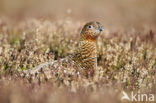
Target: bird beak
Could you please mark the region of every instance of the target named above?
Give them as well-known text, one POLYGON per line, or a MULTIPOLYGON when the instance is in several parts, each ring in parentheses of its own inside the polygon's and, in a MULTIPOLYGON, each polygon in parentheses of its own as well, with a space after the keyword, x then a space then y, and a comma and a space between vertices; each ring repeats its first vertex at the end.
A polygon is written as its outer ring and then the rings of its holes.
POLYGON ((100 26, 99 29, 99 31, 103 31, 104 30, 102 26, 100 26))

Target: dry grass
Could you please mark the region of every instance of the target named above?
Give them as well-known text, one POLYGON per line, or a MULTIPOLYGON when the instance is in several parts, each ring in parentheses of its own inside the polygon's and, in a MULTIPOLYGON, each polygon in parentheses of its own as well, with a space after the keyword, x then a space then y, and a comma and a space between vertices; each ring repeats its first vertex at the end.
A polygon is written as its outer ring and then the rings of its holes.
POLYGON ((42 1, 37 4, 30 2, 33 6, 29 5, 29 10, 27 5, 29 4, 21 2, 22 8, 17 4, 9 7, 7 1, 0 1, 6 5, 1 7, 0 30, 0 102, 5 103, 22 103, 20 102, 29 103, 52 103, 50 102, 59 103, 83 103, 81 102, 88 103, 120 103, 121 93, 122 90, 129 91, 140 91, 143 93, 151 93, 156 94, 156 31, 155 27, 156 23, 155 14, 156 9, 154 5, 155 2, 151 0, 150 2, 143 0, 140 4, 138 1, 130 0, 126 2, 122 0, 118 0, 115 2, 111 1, 109 2, 105 1, 91 2, 87 1, 83 2, 81 0, 76 4, 71 5, 71 1, 63 2, 67 4, 64 7, 61 3, 59 8, 50 1, 44 4, 42 8, 36 10, 36 5, 42 5, 42 1), (29 83, 26 79, 19 76, 18 71, 21 70, 25 70, 33 67, 43 62, 65 57, 69 54, 73 52, 78 40, 80 30, 86 21, 90 21, 91 20, 96 20, 101 22, 104 26, 105 30, 97 42, 98 50, 98 65, 99 75, 98 77, 99 81, 90 81, 83 78, 74 79, 72 75, 61 72, 51 80, 42 83, 38 82, 29 83), (90 3, 90 5, 84 10, 86 3, 90 3), (47 9, 52 9, 47 14, 47 9), (56 11, 50 7, 57 8, 56 11), (146 5, 151 6, 147 9, 146 5), (45 11, 39 11, 45 8, 45 11), (33 15, 34 11, 38 13, 33 15), (50 2, 50 6, 46 6, 50 2), (74 8, 75 5, 78 8, 74 8), (112 12, 108 11, 112 9, 112 12), (29 13, 32 16, 28 16, 29 13))

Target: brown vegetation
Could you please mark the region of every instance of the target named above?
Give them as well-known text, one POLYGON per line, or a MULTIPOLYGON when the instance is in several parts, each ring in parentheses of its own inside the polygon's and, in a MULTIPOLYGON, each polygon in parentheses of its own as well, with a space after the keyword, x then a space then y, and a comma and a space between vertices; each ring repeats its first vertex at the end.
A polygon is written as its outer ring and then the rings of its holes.
POLYGON ((59 2, 49 1, 43 4, 42 2, 36 3, 35 2, 23 3, 11 5, 7 1, 2 0, 0 4, 0 11, 1 9, 0 16, 0 102, 5 103, 46 103, 44 102, 51 103, 51 102, 58 103, 74 103, 72 102, 81 103, 103 103, 107 102, 112 103, 121 103, 121 94, 122 90, 129 91, 140 91, 143 93, 151 93, 156 94, 156 18, 156 14, 155 16, 156 9, 154 0, 149 1, 145 0, 140 1, 136 0, 126 0, 108 1, 100 1, 96 2, 87 0, 84 2, 81 0, 75 4, 71 3, 71 1, 63 1, 64 5, 59 3, 61 6, 55 5, 59 2), (97 43, 98 49, 98 59, 99 81, 90 81, 84 78, 74 79, 70 73, 55 75, 52 80, 40 82, 29 82, 24 78, 19 75, 19 71, 34 67, 44 62, 62 58, 73 52, 78 40, 80 29, 86 22, 92 20, 100 21, 103 24, 105 29, 103 33, 100 37, 97 43), (39 8, 41 6, 34 6, 42 4, 43 7, 39 8), (91 4, 86 7, 87 3, 91 4))

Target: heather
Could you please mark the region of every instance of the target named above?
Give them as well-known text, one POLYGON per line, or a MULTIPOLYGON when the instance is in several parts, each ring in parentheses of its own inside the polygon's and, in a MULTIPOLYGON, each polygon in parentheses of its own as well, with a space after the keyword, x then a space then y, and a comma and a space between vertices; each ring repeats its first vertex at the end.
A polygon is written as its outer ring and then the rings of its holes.
MULTIPOLYGON (((68 8, 60 4, 59 9, 53 4, 44 6, 41 8, 36 10, 36 6, 34 7, 30 6, 29 10, 27 9, 27 5, 21 2, 23 9, 17 4, 14 6, 8 7, 9 3, 3 3, 7 6, 1 7, 0 20, 0 102, 5 103, 52 103, 50 102, 59 103, 73 103, 73 101, 76 103, 97 103, 95 102, 101 103, 105 102, 114 103, 121 103, 121 94, 123 90, 127 92, 135 91, 135 92, 139 91, 143 93, 151 93, 156 94, 156 25, 154 13, 156 10, 152 0, 147 2, 143 1, 140 5, 137 1, 131 0, 133 1, 128 0, 127 2, 122 1, 110 2, 101 2, 100 0, 97 3, 91 2, 87 9, 83 10, 88 1, 84 1, 84 5, 81 0, 80 0, 74 9, 74 4, 68 8), (81 77, 77 79, 76 74, 72 74, 72 68, 68 68, 65 72, 62 67, 57 67, 63 69, 57 75, 55 74, 52 79, 48 80, 41 78, 37 81, 31 81, 21 75, 24 70, 32 68, 44 62, 56 60, 63 58, 72 53, 77 45, 79 38, 79 33, 84 24, 91 20, 95 20, 100 21, 103 25, 104 31, 97 41, 98 57, 98 73, 97 77, 98 81, 95 81, 81 77), (51 5, 58 10, 52 9, 47 13, 51 5), (133 14, 137 14, 141 17, 139 18, 133 14), (111 9, 113 13, 107 12, 111 9), (151 7, 147 9, 146 5, 151 7), (100 9, 103 13, 99 12, 100 9)), ((40 0, 39 4, 34 5, 41 5, 42 3, 40 0)), ((70 4, 69 1, 64 4, 70 4)))

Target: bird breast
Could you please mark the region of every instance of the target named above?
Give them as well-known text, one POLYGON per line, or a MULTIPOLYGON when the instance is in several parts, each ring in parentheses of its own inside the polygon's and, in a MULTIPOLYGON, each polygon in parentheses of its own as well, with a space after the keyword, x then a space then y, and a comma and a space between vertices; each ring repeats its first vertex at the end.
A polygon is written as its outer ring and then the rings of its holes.
POLYGON ((97 61, 96 50, 96 43, 92 42, 84 41, 80 41, 78 48, 76 49, 74 55, 73 56, 73 60, 83 68, 87 69, 91 69, 95 67, 93 66, 95 66, 97 61))

